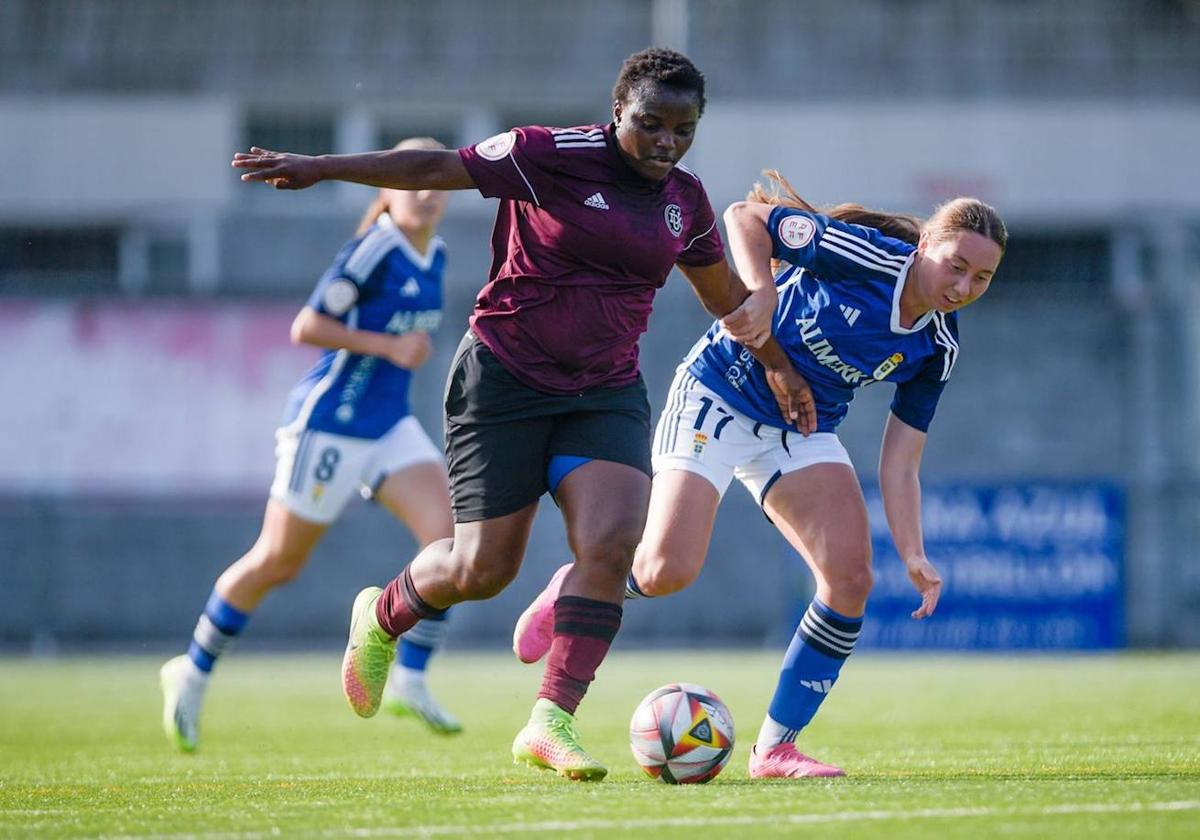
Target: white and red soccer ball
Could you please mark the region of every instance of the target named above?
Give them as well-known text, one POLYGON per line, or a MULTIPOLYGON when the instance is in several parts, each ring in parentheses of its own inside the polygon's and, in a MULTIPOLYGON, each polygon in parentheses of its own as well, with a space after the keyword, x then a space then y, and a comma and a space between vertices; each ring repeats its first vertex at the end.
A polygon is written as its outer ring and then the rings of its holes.
POLYGON ((715 778, 729 760, 734 747, 734 724, 726 705, 712 692, 698 685, 687 683, 674 683, 658 688, 643 699, 634 712, 630 727, 631 748, 636 760, 647 775, 671 784, 703 783, 715 778))

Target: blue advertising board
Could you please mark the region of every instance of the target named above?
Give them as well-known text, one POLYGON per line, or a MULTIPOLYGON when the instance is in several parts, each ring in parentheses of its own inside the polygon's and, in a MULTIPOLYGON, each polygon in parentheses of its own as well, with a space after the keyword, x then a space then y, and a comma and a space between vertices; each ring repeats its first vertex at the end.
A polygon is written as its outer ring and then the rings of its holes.
POLYGON ((1119 487, 1104 483, 1022 482, 997 484, 926 484, 922 494, 922 519, 927 556, 942 575, 945 588, 934 616, 917 622, 909 616, 921 603, 891 542, 878 485, 864 485, 871 523, 875 579, 858 648, 968 650, 1068 650, 1121 648, 1124 644, 1124 579, 1125 499, 1119 487))

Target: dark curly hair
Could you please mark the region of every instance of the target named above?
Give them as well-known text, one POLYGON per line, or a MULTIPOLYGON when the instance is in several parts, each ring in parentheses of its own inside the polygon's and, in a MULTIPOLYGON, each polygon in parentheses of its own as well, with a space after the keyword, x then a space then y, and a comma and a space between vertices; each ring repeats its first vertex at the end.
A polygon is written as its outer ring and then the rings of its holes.
POLYGON ((656 83, 681 91, 695 93, 698 99, 699 111, 702 116, 706 104, 704 76, 685 55, 669 49, 652 47, 633 54, 624 61, 612 92, 615 101, 626 102, 636 89, 647 83, 656 83))

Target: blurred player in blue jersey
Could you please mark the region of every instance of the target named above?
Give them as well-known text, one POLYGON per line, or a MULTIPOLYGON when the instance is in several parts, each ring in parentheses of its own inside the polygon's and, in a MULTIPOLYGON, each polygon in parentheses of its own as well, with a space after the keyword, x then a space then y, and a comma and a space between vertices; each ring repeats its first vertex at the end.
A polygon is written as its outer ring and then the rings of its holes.
MULTIPOLYGON (((245 626, 253 610, 271 590, 295 578, 319 540, 355 494, 378 501, 410 529, 420 547, 453 534, 446 472, 442 455, 409 410, 411 372, 430 358, 431 336, 442 318, 445 247, 436 233, 449 194, 437 190, 406 191, 383 189, 368 209, 353 239, 343 247, 292 324, 292 340, 326 349, 321 358, 291 392, 277 440, 277 468, 260 535, 249 551, 219 576, 193 634, 188 653, 168 661, 160 673, 165 700, 163 726, 170 740, 186 752, 196 749, 202 702, 215 661, 245 626)), ((424 671, 432 651, 438 647, 446 627, 444 615, 418 623, 404 636, 388 679, 383 705, 400 715, 414 715, 440 734, 460 731, 460 723, 433 699, 425 684, 424 671)), ((412 138, 397 144, 396 149, 443 149, 443 145, 429 138, 412 138)))
MULTIPOLYGON (((753 494, 771 521, 808 563, 816 579, 816 592, 787 651, 775 694, 751 754, 749 770, 753 778, 844 775, 840 769, 805 756, 794 747, 797 733, 808 724, 831 689, 860 632, 872 580, 870 535, 866 508, 856 474, 835 432, 858 388, 885 381, 897 385, 880 452, 879 479, 892 536, 922 603, 912 616, 918 620, 934 613, 942 581, 925 554, 920 523, 919 467, 931 418, 958 356, 957 311, 986 293, 1008 243, 1004 224, 994 209, 975 199, 959 198, 940 206, 928 221, 846 205, 817 213, 775 172, 776 185, 770 194, 757 185, 749 200, 729 207, 725 215, 731 255, 738 271, 751 285, 786 264, 774 278, 780 296, 772 332, 811 387, 817 413, 795 427, 782 420, 762 366, 715 323, 680 366, 658 424, 654 444, 654 478, 648 521, 629 579, 627 597, 666 595, 688 586, 702 570, 720 498, 734 476, 753 494)), ((544 655, 547 603, 562 576, 562 569, 519 621, 513 648, 525 662, 544 655)))

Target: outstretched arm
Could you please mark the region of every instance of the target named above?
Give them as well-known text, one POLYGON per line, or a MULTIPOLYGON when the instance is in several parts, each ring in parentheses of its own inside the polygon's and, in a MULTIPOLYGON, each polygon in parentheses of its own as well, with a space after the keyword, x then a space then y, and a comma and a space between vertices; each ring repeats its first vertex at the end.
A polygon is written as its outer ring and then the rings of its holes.
MULTIPOLYGON (((741 341, 734 335, 765 368, 767 381, 772 390, 783 417, 806 436, 815 431, 817 425, 815 404, 807 381, 798 373, 782 348, 770 333, 770 321, 768 319, 765 336, 758 347, 741 341)), ((702 267, 678 265, 707 311, 719 318, 736 311, 753 296, 727 262, 722 262, 702 267)), ((771 300, 775 300, 775 289, 772 277, 770 286, 771 300)), ((775 305, 773 301, 768 316, 773 316, 775 305)))
POLYGON ((296 190, 303 189, 323 180, 339 180, 379 187, 406 190, 434 189, 439 190, 469 189, 476 186, 456 151, 416 149, 376 151, 358 154, 310 156, 252 147, 248 153, 236 153, 232 161, 232 167, 248 170, 241 175, 242 180, 248 182, 265 182, 278 189, 296 190))
POLYGON ((889 414, 884 433, 879 465, 879 480, 887 519, 897 551, 905 565, 910 580, 921 596, 921 606, 911 614, 914 619, 921 619, 932 615, 937 605, 942 587, 941 577, 925 555, 921 522, 921 495, 919 471, 927 434, 906 424, 893 414, 889 414))

